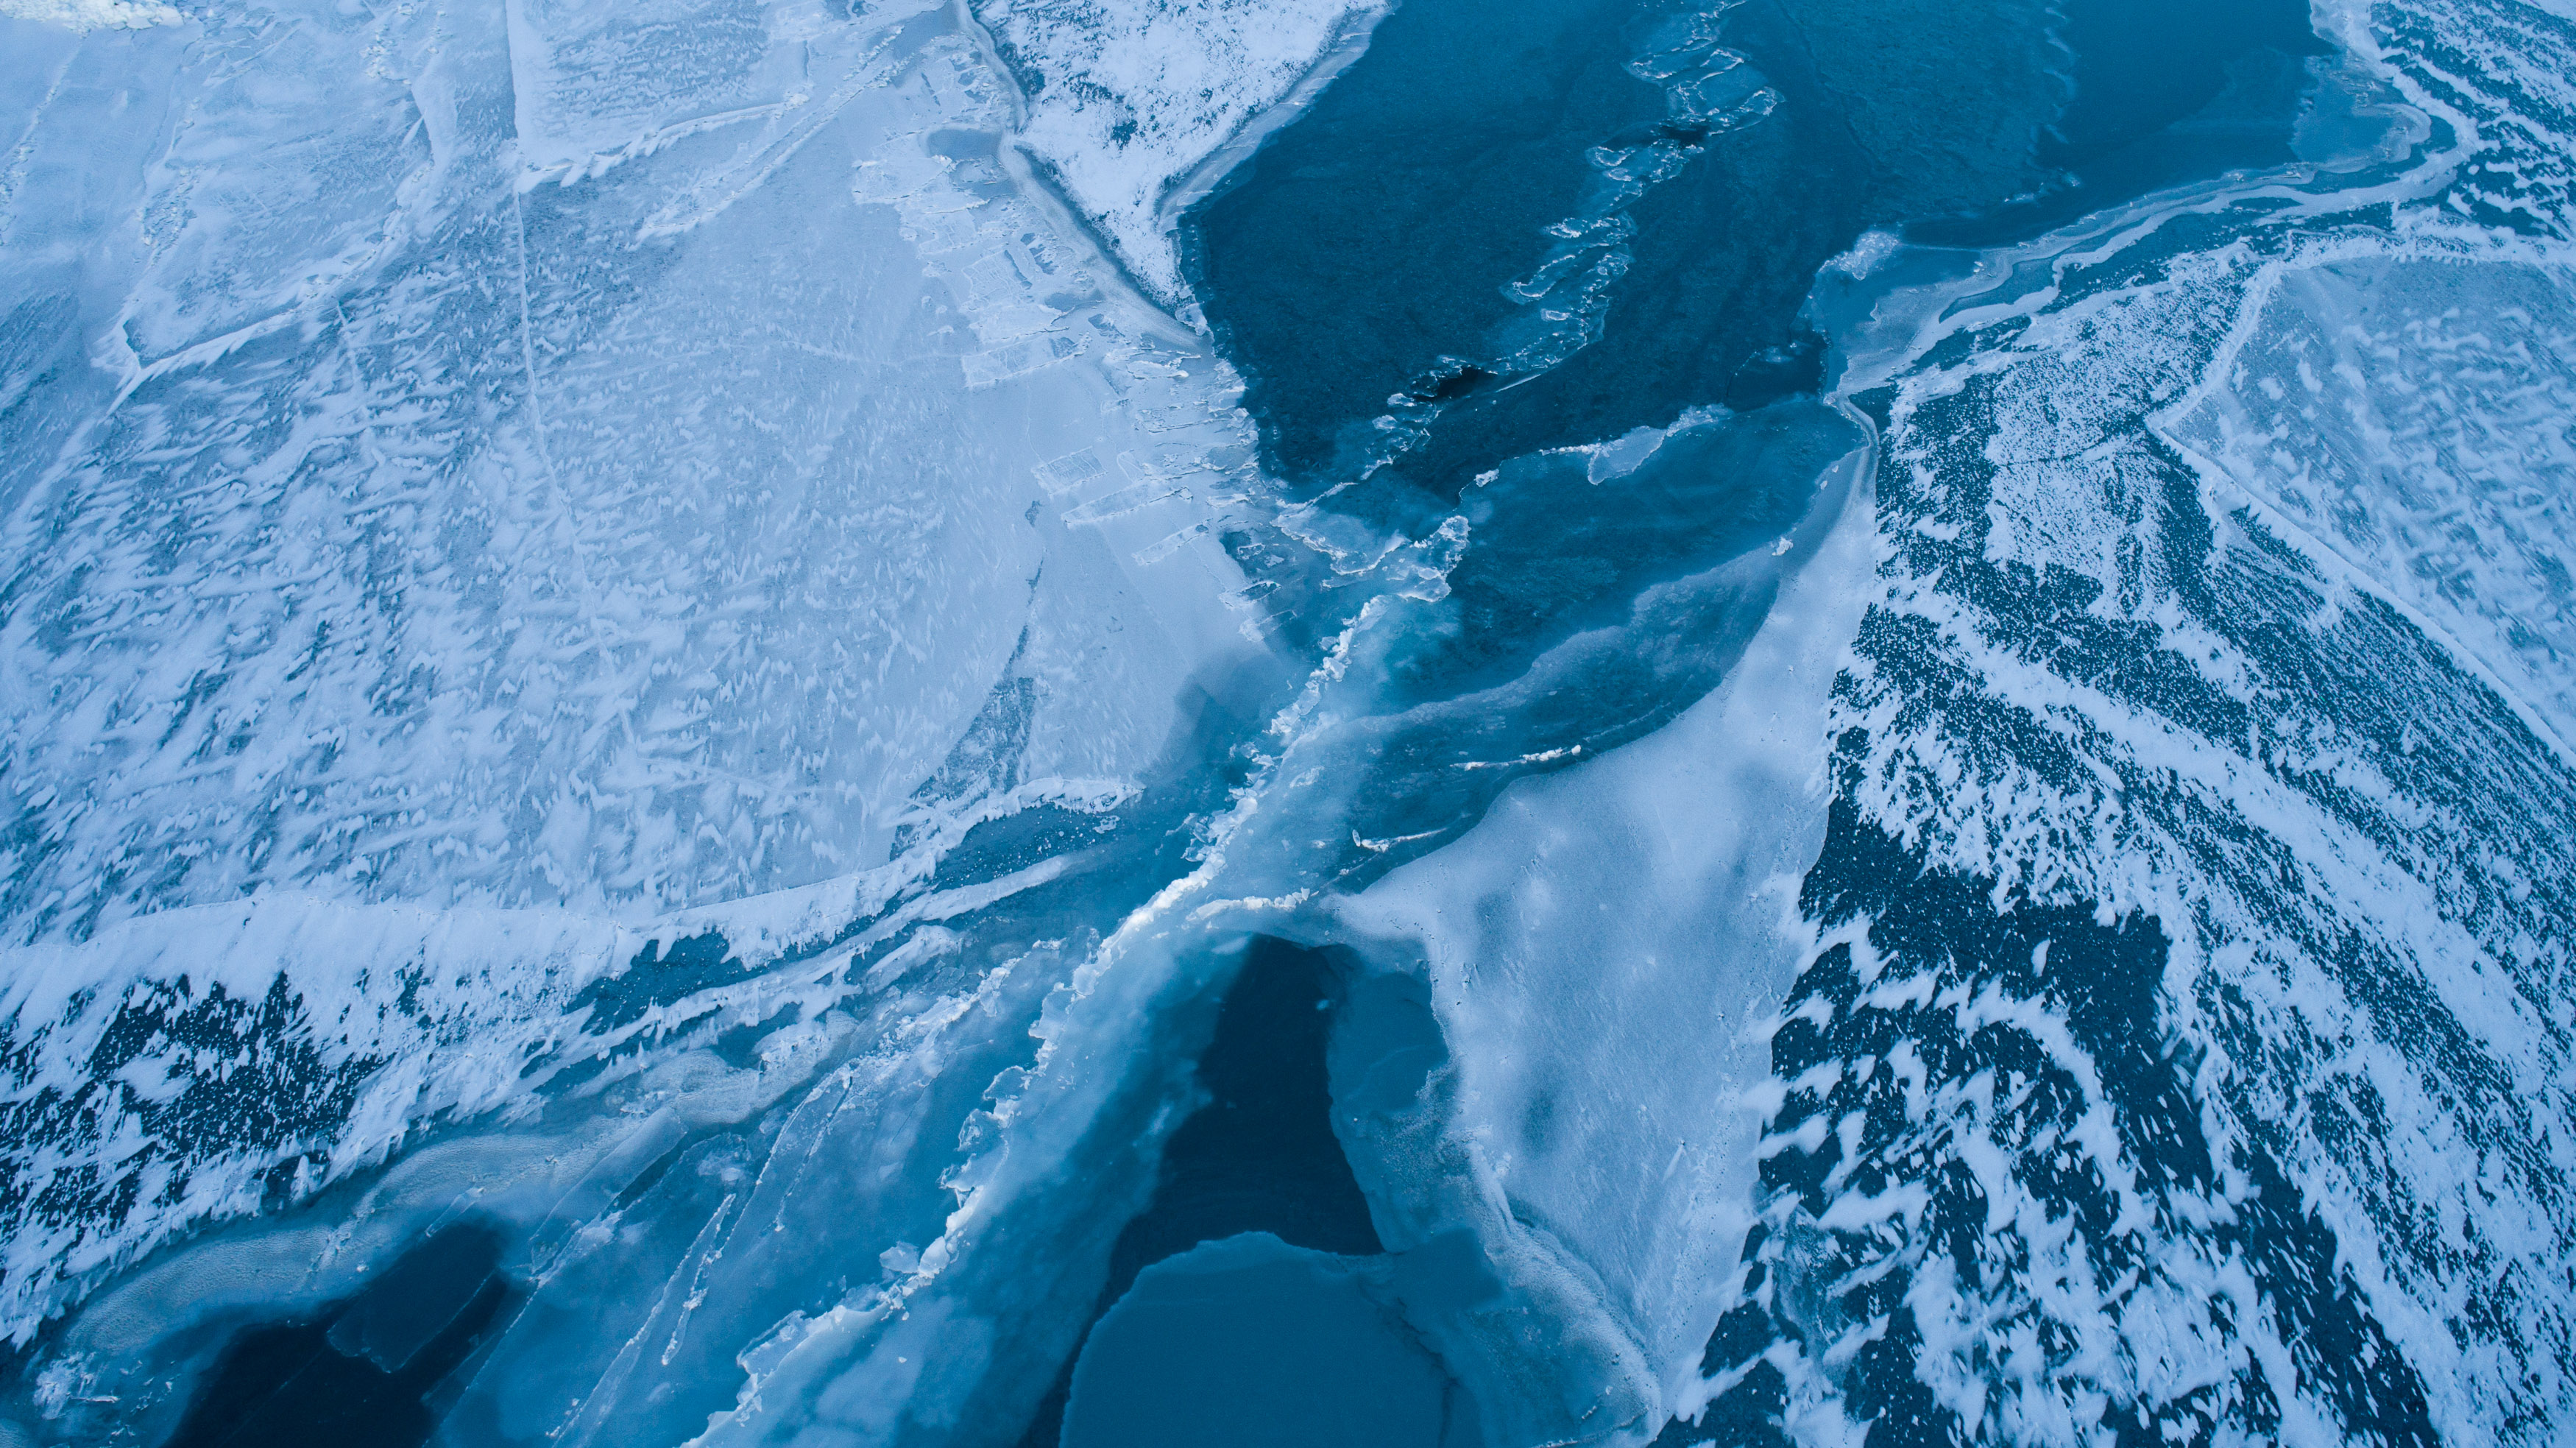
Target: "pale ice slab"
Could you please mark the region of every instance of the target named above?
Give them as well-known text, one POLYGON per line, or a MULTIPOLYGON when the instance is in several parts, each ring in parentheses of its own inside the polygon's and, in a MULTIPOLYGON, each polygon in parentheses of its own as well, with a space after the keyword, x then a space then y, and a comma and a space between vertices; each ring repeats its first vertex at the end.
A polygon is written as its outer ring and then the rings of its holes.
POLYGON ((1290 94, 1331 51, 1385 8, 1378 0, 1219 0, 1177 6, 1149 0, 984 0, 975 7, 1021 78, 1028 112, 1019 143, 1049 168, 1076 205, 1092 219, 1139 281, 1163 300, 1178 302, 1186 296, 1168 235, 1172 220, 1164 204, 1175 187, 1256 117, 1290 94))
POLYGON ((37 37, 0 57, 12 145, 0 218, 0 767, 7 779, 0 901, 20 1059, 7 1084, 20 1203, 0 1308, 11 1333, 190 1222, 296 1196, 398 1149, 422 1123, 523 1106, 597 1015, 577 997, 654 939, 722 929, 750 968, 921 893, 930 856, 973 823, 1041 803, 1104 813, 1160 767, 1206 672, 1267 651, 1224 599, 1244 582, 1215 537, 1248 481, 1249 434, 1227 375, 1190 334, 1127 293, 1079 227, 1007 167, 1008 85, 970 26, 920 5, 847 16, 787 0, 715 13, 233 7, 181 28, 37 37), (253 1131, 180 1088, 257 1067, 280 1108, 253 1131), (84 1089, 99 1040, 140 1031, 112 1081, 84 1089))
POLYGON ((1825 760, 1824 701, 1867 599, 1872 533, 1865 452, 1846 459, 1825 480, 1792 577, 1727 681, 1661 731, 1562 773, 1513 786, 1460 842, 1397 870, 1335 912, 1381 952, 1418 953, 1456 1074, 1448 1133, 1473 1165, 1489 1252, 1545 1258, 1570 1280, 1563 1310, 1594 1313, 1592 1351, 1626 1380, 1606 1390, 1627 1414, 1691 1412, 1695 1368, 1756 1200, 1752 1169, 1771 1013, 1809 943, 1796 915, 1797 883, 1821 842, 1825 760))
MULTIPOLYGON (((10 270, 26 332, 74 307, 101 370, 64 382, 23 364, 0 650, 17 839, 5 917, 22 939, 276 884, 366 898, 575 906, 634 915, 805 882, 879 863, 932 775, 1011 665, 1040 682, 1076 661, 1102 690, 1043 690, 1024 776, 1132 774, 1162 745, 1170 699, 1210 640, 1204 619, 1167 626, 1137 568, 1228 585, 1214 548, 1143 565, 1103 544, 1113 534, 1191 522, 1188 484, 1161 489, 1130 524, 1068 528, 1034 467, 1082 447, 1155 476, 1220 472, 1207 447, 1133 422, 1117 370, 1157 345, 1146 313, 1116 310, 991 167, 935 217, 854 198, 911 196, 958 165, 905 142, 924 175, 886 193, 879 139, 963 43, 880 62, 881 37, 790 5, 748 21, 746 56, 812 50, 796 95, 650 154, 589 188, 527 183, 532 139, 482 102, 529 96, 527 47, 463 25, 434 41, 387 24, 296 17, 247 64, 176 72, 190 118, 113 200, 67 216, 45 202, 92 145, 79 99, 126 64, 86 49, 31 136, 32 178, 15 196, 10 270), (384 70, 410 44, 421 80, 384 70), (1104 697, 1134 701, 1133 718, 1098 717, 1104 697)), ((704 83, 730 101, 762 73, 733 65, 704 83)), ((619 112, 584 140, 665 122, 619 112)), ((222 30, 197 43, 220 57, 252 37, 222 30)))
POLYGON ((20 20, 82 32, 98 29, 123 28, 181 24, 182 16, 174 6, 145 0, 0 0, 0 19, 20 20))
POLYGON ((2161 428, 2461 643, 2513 691, 2543 709, 2561 742, 2576 738, 2576 513, 2576 290, 2562 261, 2497 259, 2433 246, 2408 251, 2357 243, 2271 270, 2249 292, 2238 331, 2191 398, 2161 428))

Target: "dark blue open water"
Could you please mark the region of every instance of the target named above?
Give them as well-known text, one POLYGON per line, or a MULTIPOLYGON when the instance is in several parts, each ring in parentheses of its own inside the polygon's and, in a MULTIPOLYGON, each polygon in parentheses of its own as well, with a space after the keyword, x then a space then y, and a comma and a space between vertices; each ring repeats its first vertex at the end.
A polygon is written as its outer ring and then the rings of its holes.
POLYGON ((1353 480, 1387 453, 1389 412, 1439 414, 1373 485, 1332 505, 1396 525, 1441 511, 1477 475, 1509 458, 1666 424, 1694 405, 1752 406, 1815 385, 1817 356, 1797 317, 1819 266, 1873 227, 1909 229, 1955 244, 1984 244, 2201 174, 2289 159, 2289 132, 2309 83, 2296 58, 2323 52, 2298 5, 2154 5, 2104 0, 2054 9, 2020 0, 1955 5, 1906 0, 1753 0, 1721 10, 1603 0, 1411 1, 1380 25, 1367 52, 1182 223, 1189 277, 1228 355, 1243 372, 1271 465, 1316 491, 1353 480), (1602 183, 1591 153, 1660 143, 1687 155, 1678 172, 1624 207, 1629 254, 1592 343, 1538 376, 1500 365, 1531 311, 1566 301, 1563 286, 1536 305, 1505 295, 1549 256, 1548 227, 1582 214, 1602 183), (1675 123, 1666 89, 1628 67, 1686 40, 1695 27, 1746 60, 1737 75, 1775 91, 1778 105, 1757 122, 1721 132, 1675 123))

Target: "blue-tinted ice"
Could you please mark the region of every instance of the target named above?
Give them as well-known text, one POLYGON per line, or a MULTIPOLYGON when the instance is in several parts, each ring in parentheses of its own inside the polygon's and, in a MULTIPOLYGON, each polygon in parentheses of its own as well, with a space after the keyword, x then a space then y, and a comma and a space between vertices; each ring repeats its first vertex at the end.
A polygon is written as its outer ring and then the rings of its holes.
POLYGON ((1863 0, 1209 0, 632 0, 419 4, 0 0, 0 1319, 0 1444, 1312 1445, 2559 1441, 2576 1421, 2576 1150, 2570 488, 2576 481, 2576 29, 2548 6, 1863 0))
POLYGON ((1214 1242, 1147 1269, 1096 1327, 1075 1371, 1062 1440, 1067 1448, 1188 1448, 1217 1442, 1271 1448, 1333 1443, 1359 1448, 1436 1448, 1464 1437, 1443 1437, 1450 1389, 1435 1359, 1413 1339, 1398 1313, 1371 1297, 1369 1275, 1350 1260, 1292 1248, 1263 1233, 1214 1242))

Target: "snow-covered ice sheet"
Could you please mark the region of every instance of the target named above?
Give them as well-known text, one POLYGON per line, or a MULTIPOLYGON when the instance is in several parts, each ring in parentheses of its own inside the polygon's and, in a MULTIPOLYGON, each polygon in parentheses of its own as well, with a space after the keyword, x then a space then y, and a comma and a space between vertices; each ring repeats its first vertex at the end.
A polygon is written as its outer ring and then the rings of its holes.
POLYGON ((2298 168, 2223 176, 1994 253, 1929 257, 1880 234, 1827 273, 1810 316, 1833 333, 1834 398, 1717 409, 1504 464, 1410 534, 1272 495, 1228 366, 1179 322, 1167 214, 1368 22, 1350 5, 512 4, 476 8, 235 5, 140 30, 9 20, 0 63, 0 506, 0 1321, 20 1346, 0 1434, 166 1441, 238 1332, 329 1313, 344 1360, 400 1366, 358 1309, 427 1242, 497 1242, 489 1321, 441 1399, 446 1442, 1013 1444, 1076 1352, 1167 1137, 1202 1104, 1189 1067, 1247 932, 1347 951, 1330 1121, 1388 1260, 1316 1268, 1409 1324, 1496 1443, 1846 1442, 1895 1421, 1974 1441, 2553 1441, 2576 1414, 2568 918, 2576 909, 2565 552, 2571 26, 2532 6, 2337 7, 2298 168), (1610 602, 1492 640, 1469 630, 1597 574, 1610 602), (1735 530, 1639 525, 1758 473, 1735 530))
POLYGON ((2204 380, 2205 395, 2164 424, 2164 435, 2193 449, 2494 670, 2513 694, 2539 705, 2561 744, 2576 736, 2576 585, 2567 561, 2576 549, 2576 284, 2560 259, 2485 255, 2438 243, 2405 249, 2359 240, 2268 271, 2248 293, 2243 322, 2204 380))
MULTIPOLYGON (((2555 564, 2568 475, 2560 357, 2567 214, 2555 174, 2568 132, 2565 22, 2538 9, 2333 11, 2358 81, 2377 90, 2388 141, 2316 169, 2170 197, 1980 261, 1966 279, 1889 292, 1843 340, 1853 401, 1882 418, 1880 585, 1830 709, 1835 803, 1801 906, 1818 938, 1773 1030, 1760 1223, 1684 1421, 1699 1442, 1768 1416, 1819 1438, 1898 1415, 1966 1436, 2069 1444, 2124 1425, 2209 1441, 2553 1441, 2576 1406, 2567 1295, 2571 1123, 2563 921, 2576 903, 2555 564)), ((1904 275, 1885 247, 1851 269, 1904 275)))
POLYGON ((153 25, 181 23, 182 16, 176 7, 143 0, 9 0, 0 6, 0 19, 24 21, 76 32, 105 28, 137 28, 153 25))

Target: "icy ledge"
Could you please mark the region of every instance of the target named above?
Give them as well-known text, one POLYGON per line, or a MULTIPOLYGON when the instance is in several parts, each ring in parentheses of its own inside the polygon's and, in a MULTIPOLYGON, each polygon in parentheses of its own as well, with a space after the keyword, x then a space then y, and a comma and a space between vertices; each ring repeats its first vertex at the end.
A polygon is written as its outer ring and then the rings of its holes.
POLYGON ((1019 142, 1096 227, 1139 284, 1169 305, 1185 292, 1169 238, 1170 200, 1222 147, 1300 89, 1302 82, 1351 55, 1385 6, 1366 0, 1215 0, 1193 6, 1172 6, 1140 0, 977 0, 973 8, 1021 86, 1028 107, 1019 142))

